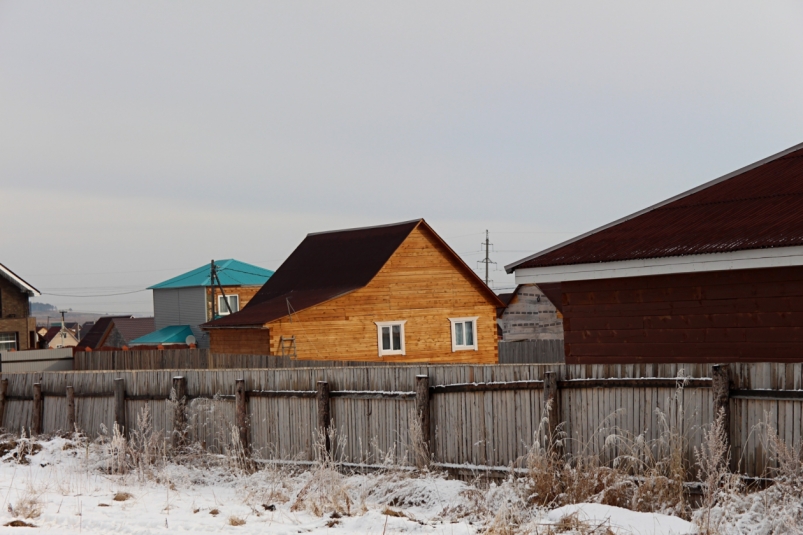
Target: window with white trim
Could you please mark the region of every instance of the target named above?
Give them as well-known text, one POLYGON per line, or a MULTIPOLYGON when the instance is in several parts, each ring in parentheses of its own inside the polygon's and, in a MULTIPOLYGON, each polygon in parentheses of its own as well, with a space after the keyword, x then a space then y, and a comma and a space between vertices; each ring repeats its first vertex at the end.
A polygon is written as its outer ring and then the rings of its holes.
POLYGON ((465 317, 463 318, 449 318, 451 325, 452 351, 471 350, 478 350, 477 335, 477 323, 478 317, 465 317))
POLYGON ((392 355, 405 355, 405 326, 406 320, 400 321, 374 322, 377 326, 378 346, 378 352, 379 356, 392 355))
POLYGON ((18 350, 17 337, 17 333, 11 332, 13 333, 0 333, 0 351, 5 351, 18 350))
POLYGON ((239 311, 239 295, 218 295, 218 314, 222 316, 223 315, 228 315, 229 311, 225 304, 227 299, 232 313, 239 311))

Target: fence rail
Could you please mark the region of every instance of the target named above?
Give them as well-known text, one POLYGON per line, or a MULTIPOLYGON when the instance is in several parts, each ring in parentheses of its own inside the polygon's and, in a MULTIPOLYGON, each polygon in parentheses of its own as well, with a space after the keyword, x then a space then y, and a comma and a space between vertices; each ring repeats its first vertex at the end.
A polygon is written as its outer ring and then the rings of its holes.
POLYGON ((241 433, 256 453, 264 458, 312 460, 314 439, 323 426, 335 430, 334 453, 345 462, 371 464, 392 454, 401 462, 415 464, 414 429, 417 421, 425 433, 434 462, 448 466, 498 467, 521 461, 536 438, 545 441, 550 427, 564 425, 566 453, 592 452, 609 461, 617 454, 616 442, 607 439, 613 433, 641 436, 647 441, 657 441, 668 428, 685 435, 684 457, 688 467, 694 464, 694 447, 700 448, 703 429, 710 425, 719 406, 729 411, 729 435, 735 467, 752 476, 761 476, 770 462, 754 428, 766 419, 788 444, 799 447, 803 430, 803 365, 779 363, 741 364, 720 368, 695 364, 592 365, 400 366, 243 370, 160 370, 81 372, 3 373, 0 383, 0 422, 8 430, 26 428, 47 433, 78 427, 92 438, 117 422, 134 427, 139 410, 149 407, 154 428, 171 436, 177 421, 189 439, 204 443, 211 451, 222 450, 234 433, 241 433), (169 401, 173 391, 187 399, 186 405, 169 401), (186 407, 184 414, 175 414, 176 407, 186 407))
MULTIPOLYGON (((377 362, 330 360, 300 360, 287 357, 270 355, 242 355, 214 353, 207 349, 180 349, 176 350, 135 350, 76 352, 74 359, 74 371, 136 370, 183 369, 284 369, 318 367, 327 367, 402 366, 405 364, 396 362, 389 363, 377 362)), ((529 364, 534 363, 551 364, 564 362, 563 342, 559 340, 536 340, 519 342, 499 342, 499 364, 529 364)))

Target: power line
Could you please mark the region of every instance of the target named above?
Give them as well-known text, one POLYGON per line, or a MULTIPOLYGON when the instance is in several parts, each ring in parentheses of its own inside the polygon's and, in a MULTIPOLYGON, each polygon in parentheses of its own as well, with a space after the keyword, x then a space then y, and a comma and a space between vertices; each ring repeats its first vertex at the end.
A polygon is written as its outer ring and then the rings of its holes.
POLYGON ((107 294, 87 295, 75 295, 63 294, 47 293, 43 292, 41 295, 45 295, 62 297, 85 298, 91 298, 112 296, 123 295, 127 295, 146 291, 149 289, 140 289, 135 291, 116 293, 107 294))

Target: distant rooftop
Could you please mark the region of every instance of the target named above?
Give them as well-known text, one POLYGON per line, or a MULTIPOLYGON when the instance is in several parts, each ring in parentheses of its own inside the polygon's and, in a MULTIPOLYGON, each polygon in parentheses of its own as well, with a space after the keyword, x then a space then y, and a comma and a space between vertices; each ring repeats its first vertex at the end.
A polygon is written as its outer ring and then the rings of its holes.
MULTIPOLYGON (((275 273, 273 271, 233 259, 215 261, 221 285, 226 286, 261 286, 275 273)), ((149 289, 196 287, 200 286, 205 287, 213 286, 210 276, 210 266, 207 264, 198 268, 149 287, 149 289)))

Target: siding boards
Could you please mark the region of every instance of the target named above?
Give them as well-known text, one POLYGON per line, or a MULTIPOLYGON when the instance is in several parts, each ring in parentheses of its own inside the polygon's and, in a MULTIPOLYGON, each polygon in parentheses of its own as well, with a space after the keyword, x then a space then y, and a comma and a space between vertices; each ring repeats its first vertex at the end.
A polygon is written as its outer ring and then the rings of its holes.
POLYGON ((803 267, 776 268, 568 282, 562 283, 566 357, 568 363, 593 363, 616 362, 626 363, 667 361, 694 362, 780 361, 799 360, 803 354, 803 267))

